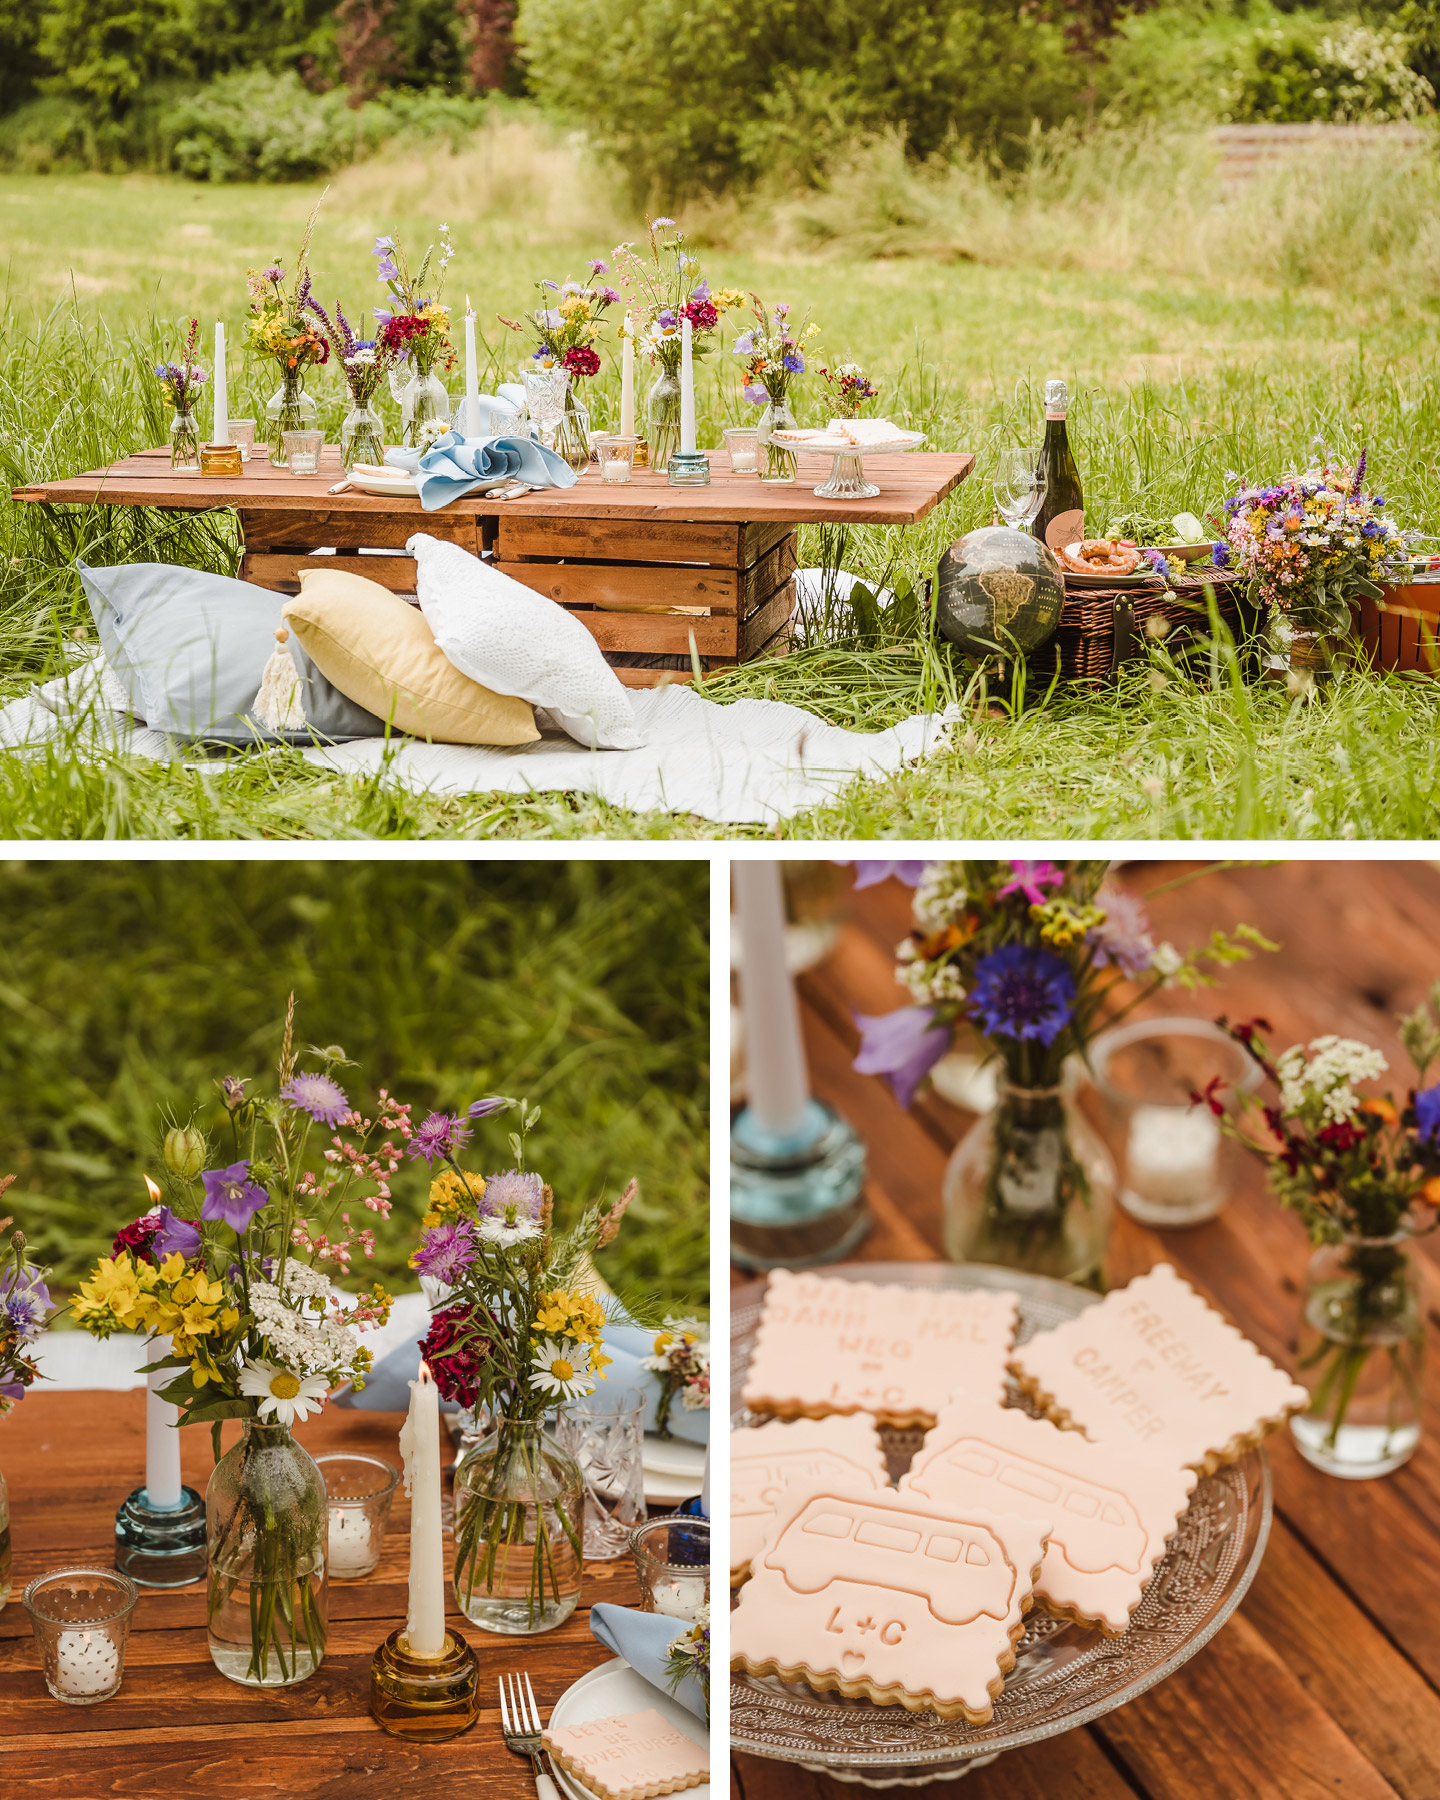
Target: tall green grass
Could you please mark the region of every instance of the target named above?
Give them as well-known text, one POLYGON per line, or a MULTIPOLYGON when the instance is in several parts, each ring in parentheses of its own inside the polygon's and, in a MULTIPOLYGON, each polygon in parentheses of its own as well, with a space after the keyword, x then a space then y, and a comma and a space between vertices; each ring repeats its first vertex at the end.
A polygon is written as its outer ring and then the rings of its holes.
MULTIPOLYGON (((10 862, 0 872, 0 1172, 20 1175, 5 1201, 63 1288, 70 1288, 120 1225, 146 1209, 142 1173, 156 1166, 166 1116, 198 1118, 213 1134, 221 1117, 214 1083, 225 1074, 256 1078, 252 1092, 270 1092, 287 993, 295 991, 301 1044, 340 1044, 357 1067, 341 1071, 347 1094, 361 1102, 382 1085, 416 1108, 454 1110, 485 1093, 527 1095, 543 1108, 529 1159, 552 1182, 561 1219, 637 1175, 642 1192, 605 1264, 612 1277, 685 1306, 704 1297, 708 1275, 708 870, 695 862, 10 862)), ((406 1264, 427 1187, 423 1166, 407 1163, 394 1185, 396 1210, 379 1232, 375 1272, 403 1287, 415 1285, 406 1264)), ((478 1125, 471 1166, 487 1171, 509 1165, 504 1117, 478 1125)))

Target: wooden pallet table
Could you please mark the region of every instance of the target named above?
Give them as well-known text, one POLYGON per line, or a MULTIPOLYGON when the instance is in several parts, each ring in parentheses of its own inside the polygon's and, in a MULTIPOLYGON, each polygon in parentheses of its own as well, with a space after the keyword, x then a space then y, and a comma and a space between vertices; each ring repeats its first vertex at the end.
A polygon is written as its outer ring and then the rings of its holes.
MULTIPOLYGON (((0 1427, 0 1451, 11 1497, 15 1593, 0 1617, 0 1794, 7 1800, 375 1800, 509 1800, 533 1791, 528 1767, 505 1750, 500 1731, 496 1678, 503 1672, 528 1670, 544 1717, 565 1688, 610 1656, 588 1630, 588 1606, 599 1600, 635 1605, 639 1597, 629 1558, 586 1564, 580 1607, 562 1627, 532 1639, 511 1639, 479 1631, 451 1607, 449 1618, 479 1652, 482 1717, 468 1733, 446 1744, 418 1747, 390 1738, 369 1718, 370 1664, 374 1648, 406 1616, 409 1503, 398 1488, 379 1569, 365 1580, 329 1584, 330 1635, 326 1659, 315 1676, 291 1689, 259 1691, 232 1684, 216 1671, 206 1646, 204 1584, 166 1593, 143 1589, 132 1622, 123 1685, 115 1699, 90 1707, 67 1706, 48 1697, 20 1592, 31 1576, 71 1562, 113 1565, 115 1507, 143 1475, 144 1392, 46 1392, 41 1383, 0 1427)), ((377 1454, 398 1465, 397 1435, 404 1415, 332 1408, 298 1428, 297 1439, 313 1454, 342 1449, 377 1454)), ((197 1427, 181 1433, 184 1478, 203 1493, 210 1466, 210 1431, 197 1427)))
MULTIPOLYGON (((964 1779, 902 1790, 916 1800, 1434 1800, 1440 1793, 1440 1610, 1432 1601, 1440 1538, 1440 1236, 1420 1240, 1431 1344, 1425 1436, 1409 1465, 1383 1481, 1348 1482, 1327 1477, 1300 1459, 1284 1431, 1267 1440, 1275 1486, 1275 1519, 1260 1572, 1236 1614, 1205 1648, 1155 1688, 1086 1726, 1004 1756, 964 1779)), ((1145 1005, 1147 1015, 1265 1016, 1280 1047, 1328 1032, 1364 1038, 1384 1049, 1395 1088, 1403 1089, 1410 1067, 1395 1035, 1395 1012, 1414 1008, 1440 969, 1440 874, 1427 862, 1306 862, 1229 868, 1155 897, 1150 909, 1156 937, 1184 944, 1248 919, 1283 948, 1232 968, 1210 993, 1167 992, 1145 1005)), ((904 1003, 893 977, 893 947, 910 929, 909 891, 893 881, 852 896, 834 953, 800 978, 803 1026, 815 1089, 859 1127, 867 1142, 873 1228, 857 1260, 934 1260, 942 1256, 940 1188, 945 1159, 971 1118, 932 1094, 904 1113, 881 1081, 854 1073, 855 1011, 878 1014, 904 1003)), ((1153 1231, 1118 1213, 1107 1268, 1116 1284, 1166 1259, 1275 1360, 1293 1368, 1299 1291, 1309 1251, 1301 1225, 1266 1194, 1262 1172, 1252 1164, 1228 1207, 1215 1221, 1187 1230, 1153 1231)), ((778 1760, 735 1758, 731 1800, 852 1800, 863 1791, 778 1760)), ((1169 882, 1189 865, 1149 866, 1127 878, 1139 889, 1169 882)))
POLYGON ((417 531, 458 543, 571 610, 593 634, 628 686, 691 679, 693 657, 707 671, 785 649, 795 602, 796 526, 806 523, 905 525, 920 521, 970 473, 973 455, 924 452, 866 459, 867 474, 882 488, 879 497, 859 502, 819 501, 811 491, 826 475, 820 460, 792 486, 772 486, 729 472, 720 453, 712 453, 712 482, 705 488, 673 488, 654 470, 637 471, 630 484, 604 485, 593 467, 569 490, 542 490, 509 502, 469 498, 427 515, 417 501, 327 492, 342 476, 338 450, 325 449, 320 474, 306 478, 253 459, 238 480, 172 474, 167 449, 146 450, 101 470, 14 490, 16 500, 54 504, 141 505, 188 512, 234 508, 245 540, 241 577, 265 587, 294 593, 301 569, 322 566, 357 571, 400 593, 414 592, 414 566, 403 545, 417 531))

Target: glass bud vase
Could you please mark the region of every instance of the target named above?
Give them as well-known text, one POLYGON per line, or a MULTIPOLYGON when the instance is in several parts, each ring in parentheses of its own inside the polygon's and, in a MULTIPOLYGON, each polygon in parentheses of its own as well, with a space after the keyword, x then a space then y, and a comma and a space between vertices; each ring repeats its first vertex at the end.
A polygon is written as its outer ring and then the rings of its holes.
POLYGON ((11 1577, 12 1557, 7 1489, 3 1475, 0 1471, 0 1611, 7 1604, 11 1589, 11 1577))
POLYGON ((1103 1288, 1103 1264, 1113 1218, 1116 1176, 1108 1150, 1065 1086, 1026 1090, 1001 1081, 994 1110, 980 1116, 953 1152, 943 1178, 945 1252, 952 1260, 1002 1265, 1099 1289, 1103 1288))
POLYGON ((1316 1249, 1310 1261, 1304 1294, 1298 1377, 1311 1394, 1308 1409, 1289 1421, 1299 1453, 1315 1466, 1335 1476, 1360 1479, 1384 1475, 1407 1461, 1419 1443, 1426 1327, 1422 1288, 1406 1232, 1387 1238, 1352 1238, 1316 1249))
POLYGON ((757 431, 760 467, 759 474, 761 482, 779 485, 793 484, 796 479, 796 458, 791 452, 771 442, 771 435, 775 429, 793 430, 798 427, 784 395, 777 398, 771 397, 762 411, 757 431))
POLYGON ((530 1635, 554 1629, 570 1616, 578 1602, 582 1572, 584 1499, 583 1475, 575 1459, 545 1434, 537 1421, 504 1421, 467 1452, 455 1474, 455 1591, 458 1608, 480 1629, 511 1635, 530 1635))
POLYGON ((412 447, 419 445, 421 428, 432 421, 439 421, 448 425, 452 411, 450 397, 444 385, 432 370, 422 373, 417 369, 405 391, 403 406, 406 420, 404 443, 412 447))
POLYGON ((384 426, 380 415, 367 403, 354 405, 342 422, 341 433, 342 463, 347 475, 358 461, 379 465, 384 461, 384 426))
POLYGON ((199 432, 195 416, 187 411, 177 411, 172 418, 170 429, 170 465, 173 472, 198 473, 200 468, 199 432))
POLYGON ((315 428, 318 417, 318 405, 304 390, 302 369, 282 368, 282 384, 266 405, 267 436, 270 446, 270 461, 273 466, 288 467, 283 433, 315 428))
POLYGON ((650 389, 647 402, 647 419, 649 467, 662 473, 666 470, 671 456, 679 447, 681 389, 677 371, 661 364, 660 371, 650 389))
POLYGON ((590 459, 589 430, 589 413, 571 391, 567 393, 565 409, 555 429, 553 447, 577 476, 588 467, 590 459))
POLYGON ((319 1468, 285 1426, 245 1420, 241 1441, 223 1456, 211 1474, 206 1493, 208 1561, 208 1639, 212 1659, 222 1674, 238 1684, 259 1687, 291 1686, 315 1673, 325 1655, 328 1612, 326 1491, 319 1468))

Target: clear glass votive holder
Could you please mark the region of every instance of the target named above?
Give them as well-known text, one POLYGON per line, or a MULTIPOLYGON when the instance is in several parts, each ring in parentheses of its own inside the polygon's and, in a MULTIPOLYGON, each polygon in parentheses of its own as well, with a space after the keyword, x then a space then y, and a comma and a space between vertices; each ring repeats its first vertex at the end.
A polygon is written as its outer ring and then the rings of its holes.
POLYGON ((646 1520, 643 1457, 645 1395, 634 1386, 608 1390, 603 1388, 563 1406, 557 1415, 557 1438, 579 1465, 585 1485, 584 1558, 606 1560, 625 1556, 633 1529, 646 1520))
POLYGON ((631 479, 637 438, 633 435, 601 434, 596 444, 602 481, 614 483, 628 483, 631 479))
POLYGON ((629 1536, 640 1589, 640 1609, 691 1622, 698 1618, 701 1608, 709 1606, 710 1521, 675 1514, 642 1523, 629 1536))
POLYGON ((379 1564, 394 1493, 400 1478, 398 1469, 382 1458, 356 1453, 331 1453, 315 1458, 325 1484, 328 1525, 327 1569, 331 1580, 358 1580, 372 1573, 379 1564))
POLYGON ((731 472, 738 475, 759 476, 758 430, 752 427, 738 427, 724 430, 722 435, 729 460, 731 472))
POLYGON ((41 1650, 44 1679, 51 1697, 69 1705, 89 1705, 112 1698, 121 1686, 130 1621, 139 1591, 135 1583, 117 1570, 74 1565, 35 1577, 24 1590, 22 1600, 41 1650))
POLYGON ((303 476, 318 474, 325 433, 320 429, 297 430, 282 433, 289 472, 294 475, 303 476))
POLYGON ((1099 1034, 1092 1046, 1091 1067, 1111 1125, 1112 1144, 1120 1174, 1119 1201, 1127 1212, 1142 1223, 1159 1227, 1198 1225, 1218 1215, 1228 1199, 1243 1146, 1223 1132, 1209 1105, 1190 1100, 1218 1077, 1217 1100, 1233 1117, 1239 1106, 1238 1094, 1255 1088, 1262 1072, 1240 1045, 1207 1019, 1166 1018, 1133 1022, 1099 1034))
POLYGON ((256 420, 252 418, 246 419, 232 419, 227 421, 229 441, 240 448, 242 464, 249 461, 254 444, 256 420))

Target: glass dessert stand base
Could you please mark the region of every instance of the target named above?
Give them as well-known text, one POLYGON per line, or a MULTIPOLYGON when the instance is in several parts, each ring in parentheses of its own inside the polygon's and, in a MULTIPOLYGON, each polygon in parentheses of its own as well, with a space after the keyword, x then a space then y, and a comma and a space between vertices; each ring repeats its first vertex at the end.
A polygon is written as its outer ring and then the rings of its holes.
POLYGON ((892 441, 873 445, 857 445, 837 452, 832 440, 821 442, 822 433, 788 433, 775 439, 794 455, 830 457, 831 469, 828 479, 812 490, 817 498, 842 500, 858 500, 877 497, 883 490, 866 476, 864 466, 866 457, 889 456, 919 448, 925 441, 925 433, 905 432, 892 441))
MULTIPOLYGON (((1270 1528, 1273 1490, 1264 1451, 1254 1451, 1200 1483, 1123 1636, 1110 1638, 1090 1628, 1032 1611, 990 1722, 980 1727, 808 1688, 739 1672, 731 1675, 731 1741, 733 1750, 790 1762, 838 1780, 870 1787, 914 1787, 966 1775, 1011 1749, 1076 1728, 1138 1696, 1176 1670, 1210 1640, 1236 1609, 1258 1569, 1270 1528)), ((1020 1295, 1019 1343, 1076 1315, 1099 1297, 1058 1281, 975 1264, 844 1264, 824 1271, 828 1276, 925 1287, 1011 1289, 1020 1295)), ((741 1392, 753 1350, 760 1309, 758 1288, 743 1290, 732 1313, 732 1393, 741 1392)), ((921 1431, 881 1429, 892 1478, 902 1474, 922 1441, 921 1431)), ((733 1422, 754 1423, 752 1415, 740 1408, 733 1422)))

